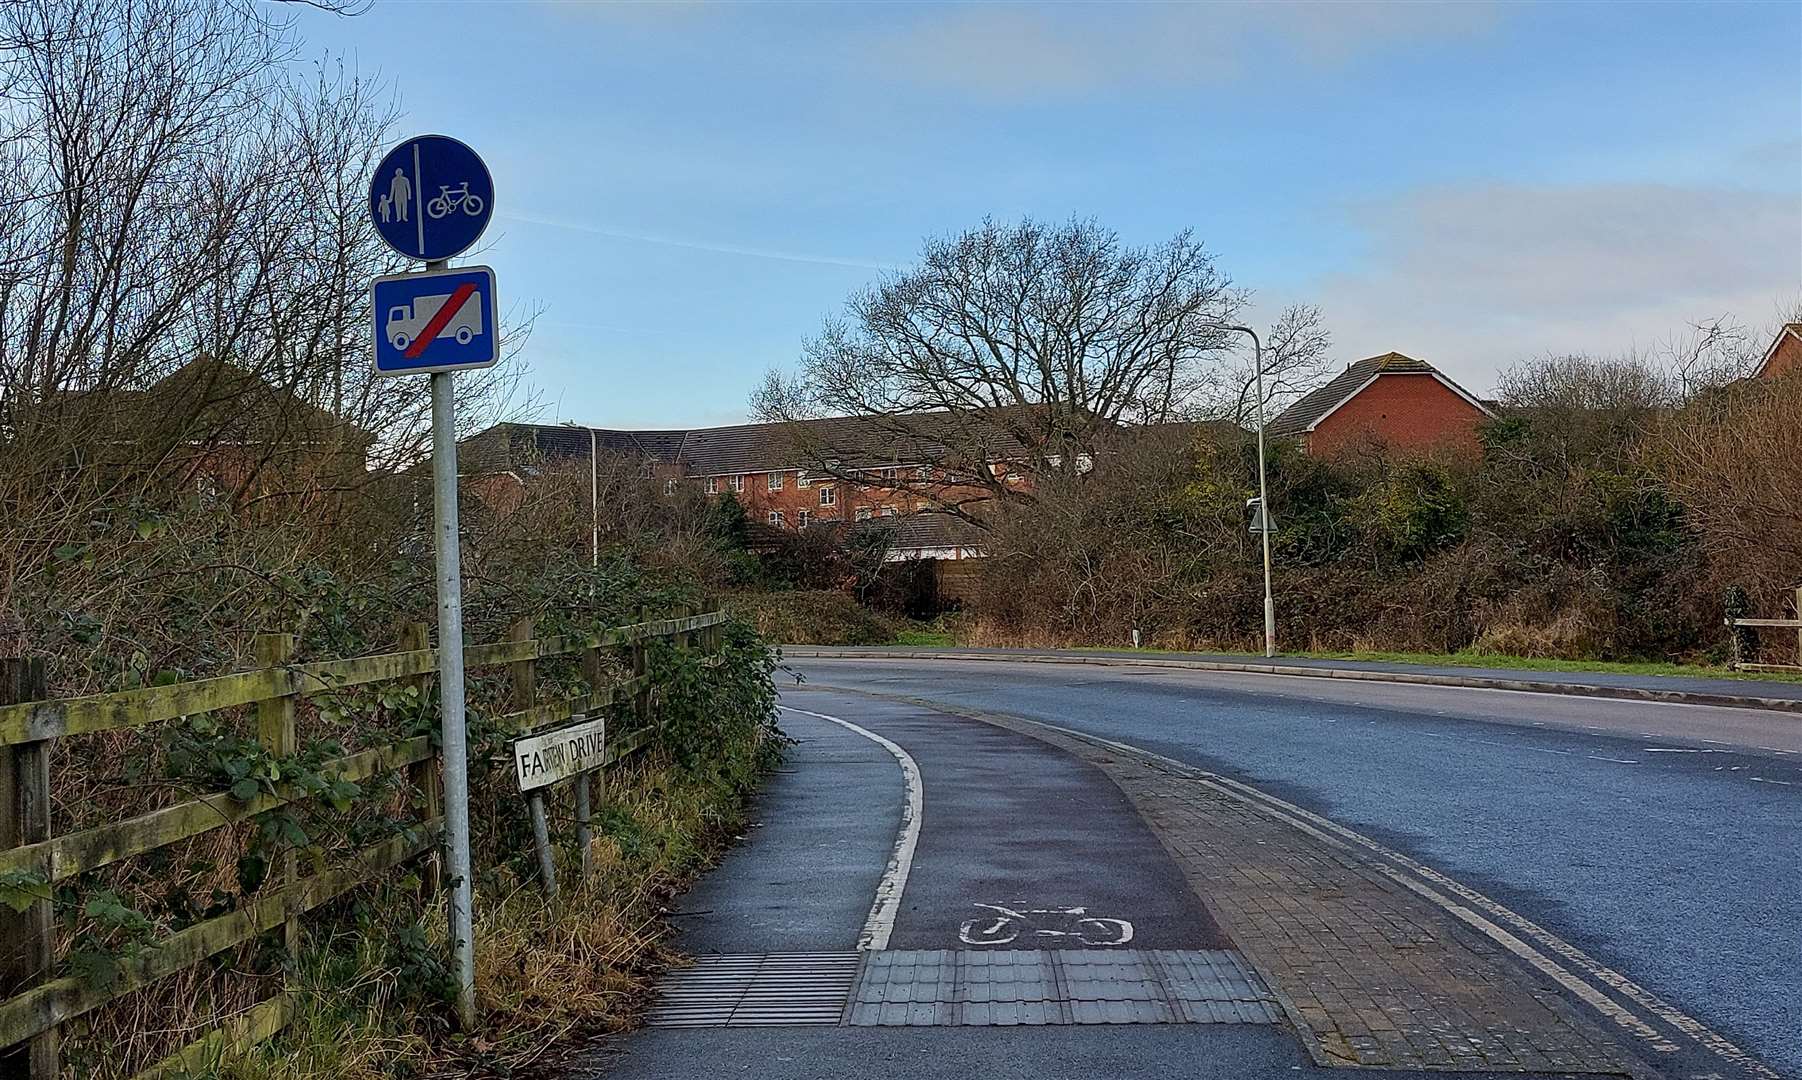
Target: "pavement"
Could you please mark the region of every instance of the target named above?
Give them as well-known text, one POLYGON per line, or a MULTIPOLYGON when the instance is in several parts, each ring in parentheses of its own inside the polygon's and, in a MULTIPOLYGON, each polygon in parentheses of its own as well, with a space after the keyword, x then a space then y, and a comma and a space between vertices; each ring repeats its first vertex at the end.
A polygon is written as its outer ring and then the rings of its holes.
POLYGON ((791 662, 813 685, 933 701, 943 708, 1027 718, 1118 741, 1239 782, 1354 831, 1483 894, 1601 963, 1605 978, 1618 976, 1785 1076, 1802 1076, 1802 1047, 1792 1018, 1802 1014, 1802 990, 1790 976, 1802 915, 1802 853, 1794 829, 1802 814, 1802 725, 1786 713, 1478 689, 1129 666, 845 659, 791 662))
POLYGON ((788 645, 782 651, 790 659, 844 658, 946 661, 951 660, 1186 667, 1191 669, 1303 675, 1337 678, 1419 681, 1424 684, 1505 689, 1771 709, 1802 712, 1802 681, 1720 678, 1597 672, 1569 672, 1279 656, 1269 659, 1242 654, 1141 650, 1070 650, 949 646, 937 647, 883 647, 788 645))
MULTIPOLYGON (((1721 839, 1690 834, 1647 865, 1633 865, 1642 848, 1721 823, 1741 788, 1793 799, 1777 782, 1800 764, 1784 746, 1717 757, 1698 745, 1635 745, 1630 769, 1622 735, 1597 734, 1626 710, 1680 712, 1691 727, 1714 709, 1579 699, 1566 731, 1532 727, 1527 695, 1176 670, 1060 668, 1019 662, 808 661, 808 685, 785 691, 782 724, 798 743, 767 789, 745 842, 680 902, 678 944, 697 965, 670 978, 661 1016, 685 1022, 746 958, 843 973, 821 1021, 776 1026, 651 1028, 608 1045, 577 1071, 580 1076, 938 1077, 1325 1076, 1353 1064, 1402 1075, 1782 1076, 1796 993, 1772 956, 1788 891, 1772 881, 1752 896, 1711 897, 1710 865, 1667 869, 1721 839), (1611 793, 1573 820, 1572 774, 1612 768, 1652 821, 1638 848, 1609 849, 1629 817, 1611 793), (1674 987, 1617 944, 1634 938, 1691 954, 1674 987), (1638 785, 1711 788, 1717 805, 1691 799, 1661 813, 1638 785), (1548 867, 1609 883, 1597 909, 1544 876, 1548 867), (1750 944, 1767 968, 1747 973, 1734 955, 1694 964, 1695 955, 1750 944), (1746 1016, 1716 1005, 1775 995, 1746 1016), (1674 892, 1691 900, 1686 910, 1655 910, 1674 892), (1693 919, 1698 898, 1730 909, 1693 919), (1645 921, 1615 928, 1623 903, 1645 921), (1210 988, 1203 970, 1241 972, 1210 988), (1737 914, 1741 932, 1709 943, 1737 914), (1575 846, 1587 853, 1575 866, 1558 860, 1575 846), (1540 832, 1510 836, 1524 815, 1540 832), (1719 975, 1741 996, 1717 999, 1719 975), (1376 706, 1334 696, 1377 693, 1376 706)), ((741 1008, 783 1011, 804 991, 789 983, 742 992, 741 1008)), ((1772 821, 1747 856, 1791 872, 1772 821)), ((1752 740, 1767 736, 1759 721, 1741 721, 1752 740)))

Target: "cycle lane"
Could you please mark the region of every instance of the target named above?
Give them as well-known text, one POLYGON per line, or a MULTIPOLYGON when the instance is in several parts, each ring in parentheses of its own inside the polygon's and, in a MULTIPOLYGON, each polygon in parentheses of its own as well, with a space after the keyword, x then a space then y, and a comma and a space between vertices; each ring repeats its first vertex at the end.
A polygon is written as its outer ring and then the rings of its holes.
POLYGON ((913 706, 821 691, 804 695, 808 710, 855 717, 857 724, 898 744, 917 762, 924 789, 924 807, 917 845, 888 947, 894 949, 1080 949, 1129 945, 1139 949, 1222 949, 1230 945, 1166 851, 1119 788, 1094 766, 1029 737, 913 706))

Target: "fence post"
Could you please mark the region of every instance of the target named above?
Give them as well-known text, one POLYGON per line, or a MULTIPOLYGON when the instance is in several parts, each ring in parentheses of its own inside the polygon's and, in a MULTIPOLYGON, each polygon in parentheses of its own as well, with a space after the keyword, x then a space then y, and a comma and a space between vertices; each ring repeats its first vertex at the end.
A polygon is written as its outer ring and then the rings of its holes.
MULTIPOLYGON (((711 656, 717 656, 723 644, 722 623, 716 623, 706 629, 705 646, 707 653, 711 656)), ((722 611, 722 605, 718 597, 712 597, 705 606, 704 612, 708 614, 714 614, 722 611)))
MULTIPOLYGON (((574 791, 576 834, 581 878, 586 880, 592 872, 591 789, 592 778, 599 776, 599 769, 583 771, 574 778, 574 791)), ((582 658, 583 674, 589 685, 592 694, 598 691, 606 678, 602 650, 598 646, 584 650, 582 658)))
MULTIPOLYGON (((438 764, 438 755, 434 753, 408 767, 409 782, 421 793, 421 821, 428 822, 442 814, 441 779, 438 764)), ((442 855, 435 845, 426 856, 421 877, 423 893, 428 898, 437 894, 441 886, 442 855)), ((402 628, 399 645, 404 652, 424 651, 430 648, 430 629, 425 623, 409 623, 402 628)), ((421 705, 429 699, 431 675, 418 675, 405 680, 407 685, 417 688, 421 705)))
MULTIPOLYGON (((555 897, 557 891, 553 854, 549 837, 545 801, 546 787, 531 790, 527 797, 542 885, 547 896, 555 897)), ((536 704, 536 657, 510 662, 509 667, 513 711, 530 710, 536 704)), ((515 622, 510 629, 508 639, 516 642, 533 640, 533 619, 526 617, 515 622)))
POLYGON ((591 777, 597 774, 599 770, 588 770, 577 775, 574 780, 576 835, 580 859, 580 876, 585 881, 592 873, 591 787, 591 777))
MULTIPOLYGON (((49 770, 50 739, 0 747, 0 848, 49 840, 51 834, 49 770)), ((38 983, 48 976, 54 960, 54 923, 51 902, 46 896, 20 914, 0 905, 0 996, 12 996, 38 983)), ((55 1080, 60 1071, 60 1028, 52 1027, 26 1043, 0 1053, 0 1076, 55 1080)), ((0 705, 42 700, 46 695, 46 673, 43 659, 0 658, 0 705)))
MULTIPOLYGON (((288 757, 297 752, 295 725, 296 699, 291 693, 258 701, 255 708, 259 742, 277 759, 288 757)), ((293 658, 297 641, 292 634, 257 634, 252 645, 259 668, 279 669, 293 658)), ((290 914, 283 925, 283 942, 289 963, 298 959, 300 945, 300 925, 298 916, 290 914)), ((289 890, 287 906, 293 902, 292 888, 298 879, 297 853, 290 849, 281 858, 282 888, 289 890)))
MULTIPOLYGON (((648 653, 644 638, 635 636, 630 645, 631 674, 635 682, 643 678, 648 672, 648 653)), ((639 722, 648 725, 650 715, 648 687, 640 687, 634 691, 633 710, 639 722)), ((647 621, 647 609, 641 605, 636 611, 635 624, 642 624, 647 621)))

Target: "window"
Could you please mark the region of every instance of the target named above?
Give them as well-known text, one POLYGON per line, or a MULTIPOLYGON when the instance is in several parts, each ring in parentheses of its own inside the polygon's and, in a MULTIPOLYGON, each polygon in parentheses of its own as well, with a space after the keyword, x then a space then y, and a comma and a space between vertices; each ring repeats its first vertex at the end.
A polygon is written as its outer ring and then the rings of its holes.
POLYGON ((898 482, 899 470, 894 467, 889 467, 882 470, 882 479, 885 485, 892 487, 898 482))
POLYGON ((784 478, 784 474, 780 472, 770 472, 767 477, 767 491, 779 491, 783 490, 785 485, 784 478))
POLYGON ((705 483, 705 490, 707 495, 714 495, 718 493, 718 477, 707 477, 705 483))
POLYGON ((779 527, 783 525, 785 520, 783 511, 770 511, 767 516, 768 525, 779 527))
POLYGON ((917 481, 928 481, 931 477, 931 470, 930 466, 923 465, 916 468, 915 472, 917 481))
POLYGON ((744 476, 741 474, 734 474, 729 479, 729 485, 731 490, 736 493, 742 493, 744 489, 744 476))
POLYGON ((892 517, 897 516, 897 508, 892 505, 884 505, 881 509, 881 516, 886 517, 892 517))
POLYGON ((677 483, 676 479, 665 479, 664 492, 666 496, 672 495, 676 492, 677 483))
POLYGON ((798 528, 805 529, 811 524, 811 514, 809 510, 802 509, 797 512, 797 524, 798 528))
POLYGON ((828 507, 836 505, 836 489, 832 486, 822 486, 819 491, 819 505, 822 507, 828 507))
POLYGON ((856 521, 869 521, 874 515, 872 508, 865 506, 856 508, 854 515, 856 521))
POLYGON ((797 480, 797 487, 802 488, 806 488, 812 486, 813 480, 804 471, 798 473, 797 480))

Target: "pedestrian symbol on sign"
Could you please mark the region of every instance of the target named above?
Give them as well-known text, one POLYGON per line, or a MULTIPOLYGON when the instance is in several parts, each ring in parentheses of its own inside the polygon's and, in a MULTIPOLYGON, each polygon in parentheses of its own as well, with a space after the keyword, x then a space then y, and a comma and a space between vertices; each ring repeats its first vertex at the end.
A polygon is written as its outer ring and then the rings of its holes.
POLYGON ((387 221, 387 208, 392 207, 397 222, 406 222, 408 218, 408 207, 411 196, 411 186, 403 168, 395 168, 388 194, 383 196, 383 220, 387 221))

